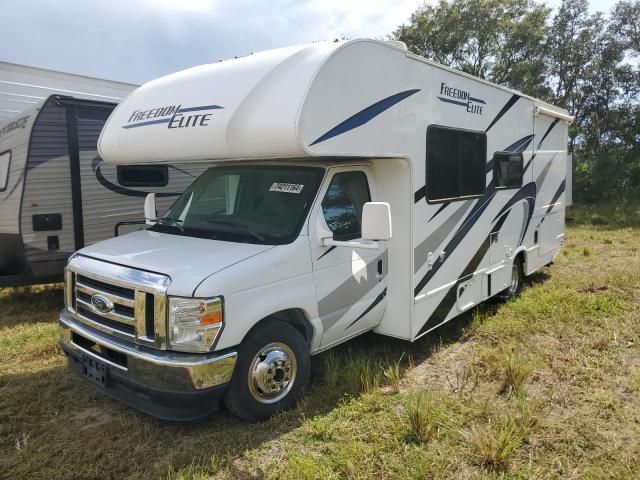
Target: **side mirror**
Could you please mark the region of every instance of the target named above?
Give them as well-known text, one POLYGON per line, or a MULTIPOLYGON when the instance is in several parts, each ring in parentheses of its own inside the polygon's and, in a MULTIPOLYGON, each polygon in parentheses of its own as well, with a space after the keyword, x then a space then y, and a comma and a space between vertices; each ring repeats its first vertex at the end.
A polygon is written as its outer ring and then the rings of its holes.
POLYGON ((392 239, 392 224, 390 206, 387 202, 368 202, 363 205, 362 220, 362 238, 366 240, 375 241, 380 241, 392 239))
POLYGON ((155 198, 156 193, 150 193, 145 197, 144 208, 144 213, 146 224, 153 225, 157 220, 157 214, 155 198))

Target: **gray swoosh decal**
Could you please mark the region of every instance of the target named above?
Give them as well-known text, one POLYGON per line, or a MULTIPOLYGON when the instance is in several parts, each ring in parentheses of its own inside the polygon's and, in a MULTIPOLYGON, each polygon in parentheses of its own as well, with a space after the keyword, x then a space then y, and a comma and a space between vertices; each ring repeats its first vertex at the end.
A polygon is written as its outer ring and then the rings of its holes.
POLYGON ((540 174, 536 180, 536 185, 538 189, 539 189, 546 177, 549 171, 556 154, 555 153, 545 166, 540 174))
POLYGON ((382 254, 376 257, 366 264, 366 280, 362 279, 360 281, 351 275, 334 290, 318 302, 318 309, 323 326, 324 331, 328 330, 341 319, 345 312, 357 302, 368 294, 386 276, 387 268, 384 268, 382 277, 377 277, 377 263, 382 258, 384 265, 388 265, 387 258, 388 252, 385 250, 382 254))
POLYGON ((429 252, 434 252, 440 246, 453 230, 469 207, 472 201, 465 201, 459 209, 454 212, 443 224, 436 229, 414 249, 414 273, 417 273, 424 265, 427 261, 429 252))

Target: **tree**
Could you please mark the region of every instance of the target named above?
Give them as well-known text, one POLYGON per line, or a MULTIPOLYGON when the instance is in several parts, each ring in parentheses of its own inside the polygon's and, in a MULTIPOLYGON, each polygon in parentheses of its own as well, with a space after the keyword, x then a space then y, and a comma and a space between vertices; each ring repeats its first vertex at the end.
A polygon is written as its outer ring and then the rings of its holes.
POLYGON ((400 26, 391 36, 395 39, 405 42, 410 50, 418 54, 479 77, 515 88, 527 93, 539 96, 545 94, 544 76, 545 72, 544 53, 547 27, 545 23, 549 17, 550 9, 540 4, 526 0, 440 0, 436 6, 425 4, 411 16, 409 24, 400 26))
POLYGON ((625 0, 618 2, 613 10, 611 22, 614 30, 625 41, 625 47, 633 52, 636 56, 640 56, 640 1, 625 0))

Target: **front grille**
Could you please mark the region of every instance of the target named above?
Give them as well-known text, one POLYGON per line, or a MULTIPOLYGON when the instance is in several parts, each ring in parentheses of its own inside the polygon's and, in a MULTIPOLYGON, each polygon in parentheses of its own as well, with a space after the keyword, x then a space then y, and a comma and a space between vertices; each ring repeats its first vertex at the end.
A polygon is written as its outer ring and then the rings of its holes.
POLYGON ((135 327, 131 325, 124 324, 120 322, 111 320, 107 318, 103 317, 84 307, 77 307, 77 313, 82 316, 91 320, 94 322, 120 332, 125 333, 131 336, 135 336, 135 327))
POLYGON ((166 349, 166 308, 167 290, 171 280, 168 276, 112 263, 76 254, 69 260, 65 275, 65 304, 74 318, 92 328, 122 340, 160 349, 166 349))
POLYGON ((78 282, 86 286, 102 293, 107 293, 131 300, 135 300, 135 290, 133 289, 110 284, 78 274, 76 280, 78 282))
POLYGON ((93 278, 76 272, 71 279, 72 297, 72 307, 77 315, 86 323, 95 328, 119 335, 132 340, 141 338, 147 341, 155 341, 154 307, 155 299, 154 294, 93 278), (114 305, 110 311, 102 312, 92 305, 92 298, 96 295, 101 295, 114 305))

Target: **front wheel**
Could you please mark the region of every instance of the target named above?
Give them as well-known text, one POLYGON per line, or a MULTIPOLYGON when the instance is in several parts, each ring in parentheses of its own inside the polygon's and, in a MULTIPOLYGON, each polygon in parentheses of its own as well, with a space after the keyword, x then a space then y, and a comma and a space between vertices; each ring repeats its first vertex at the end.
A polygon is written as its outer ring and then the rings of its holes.
POLYGON ((249 421, 258 421, 268 418, 278 411, 285 410, 293 407, 298 399, 302 396, 309 381, 310 371, 310 357, 307 345, 301 334, 292 325, 279 321, 270 321, 250 332, 240 346, 235 370, 224 400, 227 407, 234 415, 249 421))
POLYGON ((511 282, 507 288, 500 296, 503 300, 507 300, 518 296, 521 292, 523 287, 524 275, 524 270, 522 261, 520 258, 516 258, 512 265, 511 282))

